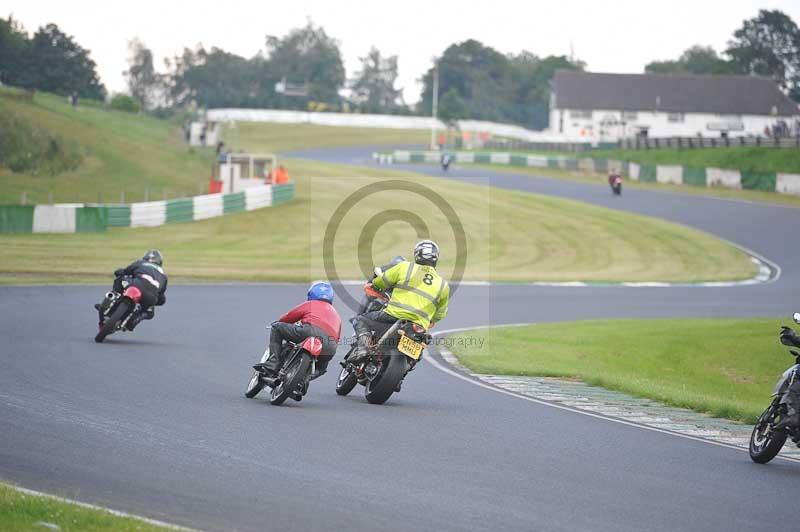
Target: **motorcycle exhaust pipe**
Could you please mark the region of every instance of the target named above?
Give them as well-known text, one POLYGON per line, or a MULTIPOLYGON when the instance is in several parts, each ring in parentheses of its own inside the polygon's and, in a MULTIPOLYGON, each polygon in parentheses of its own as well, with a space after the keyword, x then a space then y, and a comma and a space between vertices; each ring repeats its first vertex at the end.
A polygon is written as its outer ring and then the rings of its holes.
POLYGON ((111 292, 107 292, 105 296, 105 298, 109 300, 110 301, 115 299, 116 297, 115 293, 111 292))

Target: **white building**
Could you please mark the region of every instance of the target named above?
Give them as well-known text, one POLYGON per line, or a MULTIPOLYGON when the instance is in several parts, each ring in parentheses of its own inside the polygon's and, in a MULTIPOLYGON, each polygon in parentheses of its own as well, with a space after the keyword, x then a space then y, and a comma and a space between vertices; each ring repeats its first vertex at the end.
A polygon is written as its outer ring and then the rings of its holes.
POLYGON ((781 123, 795 132, 800 122, 800 111, 798 105, 785 96, 770 79, 752 76, 714 76, 671 74, 607 74, 560 70, 555 73, 552 83, 550 122, 550 131, 569 137, 582 137, 594 142, 644 135, 651 137, 720 137, 723 132, 730 136, 764 136, 766 127, 772 128, 781 123))

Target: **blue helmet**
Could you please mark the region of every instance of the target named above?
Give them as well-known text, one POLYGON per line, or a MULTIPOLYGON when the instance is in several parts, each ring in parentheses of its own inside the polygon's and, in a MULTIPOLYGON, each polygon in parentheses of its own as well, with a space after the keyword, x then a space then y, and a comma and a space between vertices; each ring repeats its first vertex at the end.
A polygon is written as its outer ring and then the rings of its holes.
POLYGON ((334 300, 334 292, 332 286, 326 282, 316 282, 311 285, 306 296, 308 300, 321 300, 332 304, 334 300))

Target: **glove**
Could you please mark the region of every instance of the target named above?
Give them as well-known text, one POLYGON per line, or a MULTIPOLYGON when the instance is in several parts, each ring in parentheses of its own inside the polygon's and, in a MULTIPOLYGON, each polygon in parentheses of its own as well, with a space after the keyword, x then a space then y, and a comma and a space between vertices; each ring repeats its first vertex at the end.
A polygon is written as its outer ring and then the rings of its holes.
POLYGON ((780 340, 783 345, 791 346, 796 347, 800 347, 800 339, 795 332, 791 328, 783 326, 780 335, 780 340))
POLYGON ((122 268, 114 271, 115 278, 116 277, 120 277, 124 275, 126 269, 122 268))

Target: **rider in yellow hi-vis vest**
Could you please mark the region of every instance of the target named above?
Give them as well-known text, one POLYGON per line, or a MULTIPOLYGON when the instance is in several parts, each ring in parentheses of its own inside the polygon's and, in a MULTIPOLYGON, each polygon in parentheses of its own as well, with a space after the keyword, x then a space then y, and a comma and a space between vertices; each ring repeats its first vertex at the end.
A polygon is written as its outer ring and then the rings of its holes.
POLYGON ((416 245, 414 251, 414 262, 403 261, 385 271, 373 281, 373 286, 380 290, 392 289, 391 299, 385 309, 363 314, 358 318, 354 326, 358 337, 358 346, 350 357, 351 361, 357 361, 365 355, 367 342, 370 335, 370 322, 392 323, 401 319, 416 323, 427 329, 447 315, 449 298, 449 285, 438 273, 435 267, 438 261, 439 249, 437 244, 429 240, 423 240, 416 245))

